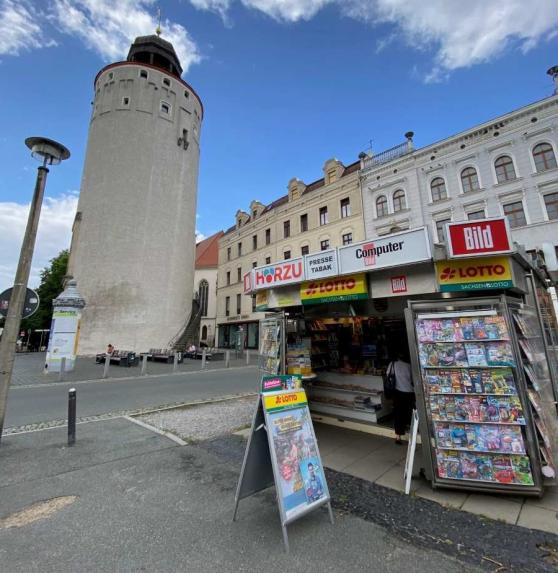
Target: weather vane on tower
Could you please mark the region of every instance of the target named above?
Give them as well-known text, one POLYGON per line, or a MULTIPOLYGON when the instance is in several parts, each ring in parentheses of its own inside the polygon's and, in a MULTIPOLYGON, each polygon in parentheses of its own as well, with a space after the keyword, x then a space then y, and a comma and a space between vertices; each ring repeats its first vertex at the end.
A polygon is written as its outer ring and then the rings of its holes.
POLYGON ((160 7, 157 8, 158 24, 156 29, 156 33, 159 37, 161 34, 161 11, 160 7))

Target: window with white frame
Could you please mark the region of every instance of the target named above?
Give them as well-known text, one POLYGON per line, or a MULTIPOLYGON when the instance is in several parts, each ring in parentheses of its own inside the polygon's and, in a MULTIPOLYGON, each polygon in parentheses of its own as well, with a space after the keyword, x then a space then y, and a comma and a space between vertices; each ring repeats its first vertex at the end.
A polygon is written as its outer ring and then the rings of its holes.
POLYGON ((328 222, 328 211, 327 206, 326 206, 319 208, 319 222, 321 226, 327 224, 328 222))
POLYGON ((161 101, 160 105, 160 109, 161 113, 168 115, 170 115, 171 109, 171 105, 168 103, 164 101, 161 101))
POLYGON ((548 219, 551 220, 558 220, 558 192, 555 192, 544 195, 544 201, 547 213, 548 219))
POLYGON ((340 201, 340 206, 341 218, 345 218, 350 216, 351 214, 350 203, 350 199, 349 198, 345 198, 340 201))
POLYGON ((544 142, 536 145, 533 149, 533 155, 536 171, 541 172, 557 167, 557 163, 553 148, 548 142, 544 142))
POLYGON ((467 213, 467 219, 470 220, 474 220, 485 219, 486 217, 484 208, 483 210, 479 210, 473 211, 467 213))
POLYGON ((435 220, 436 232, 438 242, 444 242, 445 238, 444 232, 445 228, 445 225, 450 222, 451 222, 451 218, 443 218, 445 219, 435 220))
POLYGON ((393 193, 393 206, 394 212, 403 211, 406 207, 406 202, 405 193, 401 188, 393 193))
POLYGON ((508 219, 510 227, 513 228, 524 226, 528 223, 527 222, 523 202, 521 201, 515 201, 503 205, 503 210, 504 214, 508 219))
POLYGON ((376 204, 376 216, 381 217, 385 216, 389 213, 388 202, 386 195, 381 195, 376 198, 375 206, 376 204))
POLYGON ((516 179, 515 168, 511 157, 507 155, 504 155, 497 158, 494 163, 495 170, 497 182, 502 183, 516 179))
POLYGON ((447 192, 445 180, 441 177, 436 177, 431 181, 430 185, 432 201, 435 202, 443 200, 447 198, 447 192))
POLYGON ((477 172, 474 167, 467 167, 462 170, 460 174, 463 192, 466 193, 480 189, 480 186, 477 172))

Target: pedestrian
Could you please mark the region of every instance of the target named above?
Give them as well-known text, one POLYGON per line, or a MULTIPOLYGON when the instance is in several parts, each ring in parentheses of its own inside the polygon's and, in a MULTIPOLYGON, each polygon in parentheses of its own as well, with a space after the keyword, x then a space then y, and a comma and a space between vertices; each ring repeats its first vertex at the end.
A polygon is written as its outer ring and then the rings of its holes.
POLYGON ((114 350, 114 349, 113 345, 109 343, 107 347, 106 355, 109 356, 111 356, 114 350))
POLYGON ((410 424, 413 410, 415 407, 415 396, 411 368, 406 356, 403 352, 398 352, 396 360, 391 362, 388 367, 388 373, 392 368, 395 375, 395 389, 393 398, 394 416, 395 444, 402 445, 401 437, 406 433, 407 428, 410 424))

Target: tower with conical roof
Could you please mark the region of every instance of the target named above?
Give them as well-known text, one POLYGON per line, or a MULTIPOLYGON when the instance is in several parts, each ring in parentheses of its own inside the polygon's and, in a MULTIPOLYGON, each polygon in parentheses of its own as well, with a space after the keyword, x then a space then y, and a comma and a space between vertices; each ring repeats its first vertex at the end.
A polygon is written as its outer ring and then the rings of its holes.
POLYGON ((77 213, 74 225, 68 274, 74 277, 87 304, 82 320, 79 354, 90 354, 102 351, 109 342, 117 348, 140 351, 166 347, 185 325, 191 310, 194 268, 196 207, 200 132, 203 110, 202 102, 191 86, 181 79, 182 68, 172 44, 157 35, 135 38, 126 60, 110 64, 99 71, 94 82, 95 93, 77 213))

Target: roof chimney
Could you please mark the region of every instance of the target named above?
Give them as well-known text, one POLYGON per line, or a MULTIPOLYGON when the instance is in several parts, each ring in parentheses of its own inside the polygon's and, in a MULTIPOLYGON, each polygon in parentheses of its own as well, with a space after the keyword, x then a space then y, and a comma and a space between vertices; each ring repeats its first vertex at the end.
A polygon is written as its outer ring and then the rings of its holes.
POLYGON ((547 74, 551 76, 553 78, 554 84, 554 95, 558 95, 558 64, 557 66, 553 66, 547 70, 547 74))

